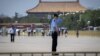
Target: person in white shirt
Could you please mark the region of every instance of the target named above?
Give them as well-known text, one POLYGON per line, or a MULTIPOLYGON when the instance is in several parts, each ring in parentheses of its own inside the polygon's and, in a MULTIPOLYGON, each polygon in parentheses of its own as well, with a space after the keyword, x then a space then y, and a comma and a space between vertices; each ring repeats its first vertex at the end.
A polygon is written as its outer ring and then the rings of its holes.
POLYGON ((29 26, 27 29, 28 36, 32 35, 31 34, 31 28, 29 26))
POLYGON ((9 31, 10 31, 11 41, 12 42, 14 42, 15 38, 16 30, 15 26, 12 26, 9 31))
POLYGON ((36 34, 36 30, 34 28, 33 32, 35 36, 36 34))

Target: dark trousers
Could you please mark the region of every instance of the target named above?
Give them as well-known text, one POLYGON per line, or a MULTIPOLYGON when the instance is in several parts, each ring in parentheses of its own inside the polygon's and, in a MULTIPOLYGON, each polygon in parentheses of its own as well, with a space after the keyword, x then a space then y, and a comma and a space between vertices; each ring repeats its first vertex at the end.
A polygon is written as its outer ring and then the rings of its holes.
POLYGON ((31 32, 28 32, 28 36, 32 35, 31 34, 31 32))
POLYGON ((11 34, 11 42, 14 42, 15 34, 11 34))
POLYGON ((42 36, 46 35, 44 34, 46 33, 42 32, 42 36))
POLYGON ((57 45, 57 41, 58 35, 56 31, 54 32, 52 32, 52 52, 56 52, 57 45))
POLYGON ((18 36, 20 36, 20 31, 18 31, 18 36))

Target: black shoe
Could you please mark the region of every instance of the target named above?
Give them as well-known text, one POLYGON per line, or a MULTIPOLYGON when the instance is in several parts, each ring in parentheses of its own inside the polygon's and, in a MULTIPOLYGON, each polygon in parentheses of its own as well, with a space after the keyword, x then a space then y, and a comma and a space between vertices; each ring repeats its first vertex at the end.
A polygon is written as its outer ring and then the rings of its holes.
POLYGON ((51 55, 55 56, 58 56, 60 54, 57 53, 55 53, 51 55))
POLYGON ((13 42, 15 41, 10 41, 13 42))

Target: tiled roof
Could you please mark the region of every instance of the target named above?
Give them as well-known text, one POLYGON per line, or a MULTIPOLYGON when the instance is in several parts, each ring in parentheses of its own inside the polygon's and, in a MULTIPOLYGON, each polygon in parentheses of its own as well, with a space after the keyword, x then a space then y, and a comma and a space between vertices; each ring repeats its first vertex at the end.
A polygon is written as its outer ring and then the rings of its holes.
POLYGON ((59 12, 57 11, 62 12, 70 12, 83 11, 87 9, 81 5, 80 4, 79 2, 40 2, 37 6, 33 8, 28 10, 27 13, 32 13, 36 12, 34 13, 39 12, 59 12))

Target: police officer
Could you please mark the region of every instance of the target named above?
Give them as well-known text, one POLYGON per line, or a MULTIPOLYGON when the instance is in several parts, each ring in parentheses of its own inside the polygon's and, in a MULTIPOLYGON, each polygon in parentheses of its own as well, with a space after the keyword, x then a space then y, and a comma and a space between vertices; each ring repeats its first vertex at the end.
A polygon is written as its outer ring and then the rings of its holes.
POLYGON ((52 38, 52 52, 55 52, 51 55, 58 55, 58 53, 55 53, 57 49, 56 50, 57 46, 57 42, 59 29, 57 24, 58 14, 54 14, 54 17, 51 21, 51 28, 52 36, 51 34, 52 38))

